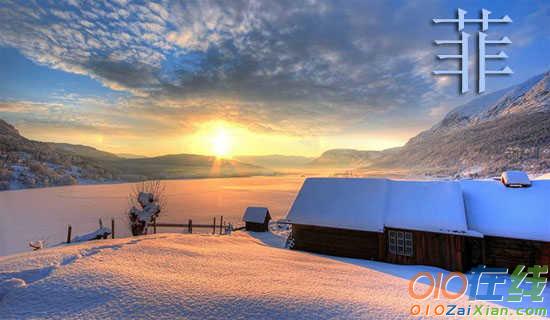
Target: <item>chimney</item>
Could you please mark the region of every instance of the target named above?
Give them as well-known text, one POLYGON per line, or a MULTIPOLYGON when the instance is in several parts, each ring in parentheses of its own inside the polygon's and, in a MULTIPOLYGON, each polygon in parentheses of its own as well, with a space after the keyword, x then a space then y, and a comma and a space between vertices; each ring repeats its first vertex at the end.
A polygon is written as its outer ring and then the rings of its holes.
POLYGON ((501 174, 501 182, 507 187, 514 188, 529 187, 531 186, 531 182, 528 176, 524 171, 514 170, 509 170, 511 171, 506 171, 501 174))

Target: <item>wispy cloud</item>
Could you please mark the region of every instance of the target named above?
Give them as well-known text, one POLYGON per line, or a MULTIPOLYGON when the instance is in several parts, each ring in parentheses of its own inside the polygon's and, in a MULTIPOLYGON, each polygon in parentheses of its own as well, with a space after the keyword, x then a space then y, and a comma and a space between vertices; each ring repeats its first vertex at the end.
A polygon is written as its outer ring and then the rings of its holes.
MULTIPOLYGON (((0 6, 0 45, 16 48, 32 61, 49 67, 93 77, 111 89, 131 92, 133 96, 121 99, 107 106, 86 109, 92 116, 101 118, 103 110, 110 108, 111 116, 122 110, 121 114, 133 119, 126 122, 135 121, 157 130, 188 130, 193 122, 220 119, 241 123, 255 130, 301 134, 336 134, 352 128, 367 127, 387 120, 399 113, 406 115, 407 121, 428 123, 442 110, 438 101, 456 93, 449 85, 448 79, 431 77, 431 71, 434 67, 433 28, 429 23, 433 17, 441 16, 441 2, 431 1, 422 3, 385 1, 232 1, 196 0, 184 1, 160 0, 147 2, 127 0, 82 2, 77 0, 53 2, 4 0, 0 6)), ((106 123, 119 121, 102 118, 106 123)), ((540 14, 533 14, 533 19, 539 19, 540 14)))

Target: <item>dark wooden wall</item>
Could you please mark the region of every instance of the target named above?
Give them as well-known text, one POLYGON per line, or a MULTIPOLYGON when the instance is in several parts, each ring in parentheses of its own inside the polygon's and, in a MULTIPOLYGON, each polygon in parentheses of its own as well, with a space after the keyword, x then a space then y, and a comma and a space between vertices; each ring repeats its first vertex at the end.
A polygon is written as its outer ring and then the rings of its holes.
POLYGON ((292 233, 294 240, 294 245, 293 249, 301 250, 331 255, 355 258, 359 258, 375 260, 379 260, 381 240, 380 239, 384 237, 382 233, 371 232, 341 229, 293 224, 292 229, 292 233))
POLYGON ((245 228, 247 231, 264 232, 268 231, 268 221, 267 221, 263 223, 245 222, 245 228))
POLYGON ((457 235, 441 234, 437 233, 397 229, 386 229, 384 236, 384 260, 391 263, 404 264, 424 265, 437 266, 452 271, 464 271, 466 265, 464 261, 465 237, 457 235), (392 254, 388 251, 388 230, 395 230, 412 232, 413 236, 413 256, 403 256, 392 254))
POLYGON ((536 264, 541 265, 546 265, 550 264, 550 243, 546 242, 495 237, 486 236, 484 239, 486 250, 486 265, 492 267, 507 267, 511 273, 517 265, 521 264, 529 267, 536 264))
POLYGON ((490 267, 507 267, 511 273, 517 265, 522 264, 529 267, 535 265, 550 265, 550 242, 545 242, 493 237, 477 238, 446 234, 400 229, 386 229, 384 233, 370 232, 293 224, 292 231, 294 242, 294 249, 338 256, 376 260, 399 264, 436 266, 447 270, 465 272, 478 265, 484 264, 490 267), (413 256, 402 256, 389 253, 388 248, 388 230, 406 231, 413 233, 413 256))

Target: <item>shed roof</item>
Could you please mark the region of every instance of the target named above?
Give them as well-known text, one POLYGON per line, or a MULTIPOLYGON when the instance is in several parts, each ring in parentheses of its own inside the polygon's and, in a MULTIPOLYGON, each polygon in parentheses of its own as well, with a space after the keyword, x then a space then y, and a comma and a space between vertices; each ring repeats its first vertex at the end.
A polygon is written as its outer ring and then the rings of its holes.
POLYGON ((384 225, 383 220, 386 204, 386 199, 388 183, 388 179, 361 179, 339 178, 307 178, 304 183, 287 216, 288 222, 298 224, 310 225, 376 232, 383 232, 384 225))
POLYGON ((248 207, 246 209, 242 220, 246 222, 260 223, 264 223, 267 215, 269 214, 269 210, 267 208, 263 207, 248 207))
POLYGON ((486 235, 531 240, 550 241, 550 220, 548 216, 550 212, 550 180, 536 180, 531 182, 532 186, 528 188, 509 188, 497 181, 485 180, 465 180, 460 182, 465 200, 466 214, 469 227, 486 235))

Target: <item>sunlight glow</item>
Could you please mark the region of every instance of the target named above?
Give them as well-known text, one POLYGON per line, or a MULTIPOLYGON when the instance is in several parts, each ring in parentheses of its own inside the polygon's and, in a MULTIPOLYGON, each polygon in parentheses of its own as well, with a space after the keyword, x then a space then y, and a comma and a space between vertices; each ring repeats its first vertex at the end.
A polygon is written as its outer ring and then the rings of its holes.
POLYGON ((219 158, 224 157, 231 157, 232 141, 231 135, 228 132, 224 127, 220 127, 215 130, 213 135, 211 139, 211 151, 215 156, 219 158))

